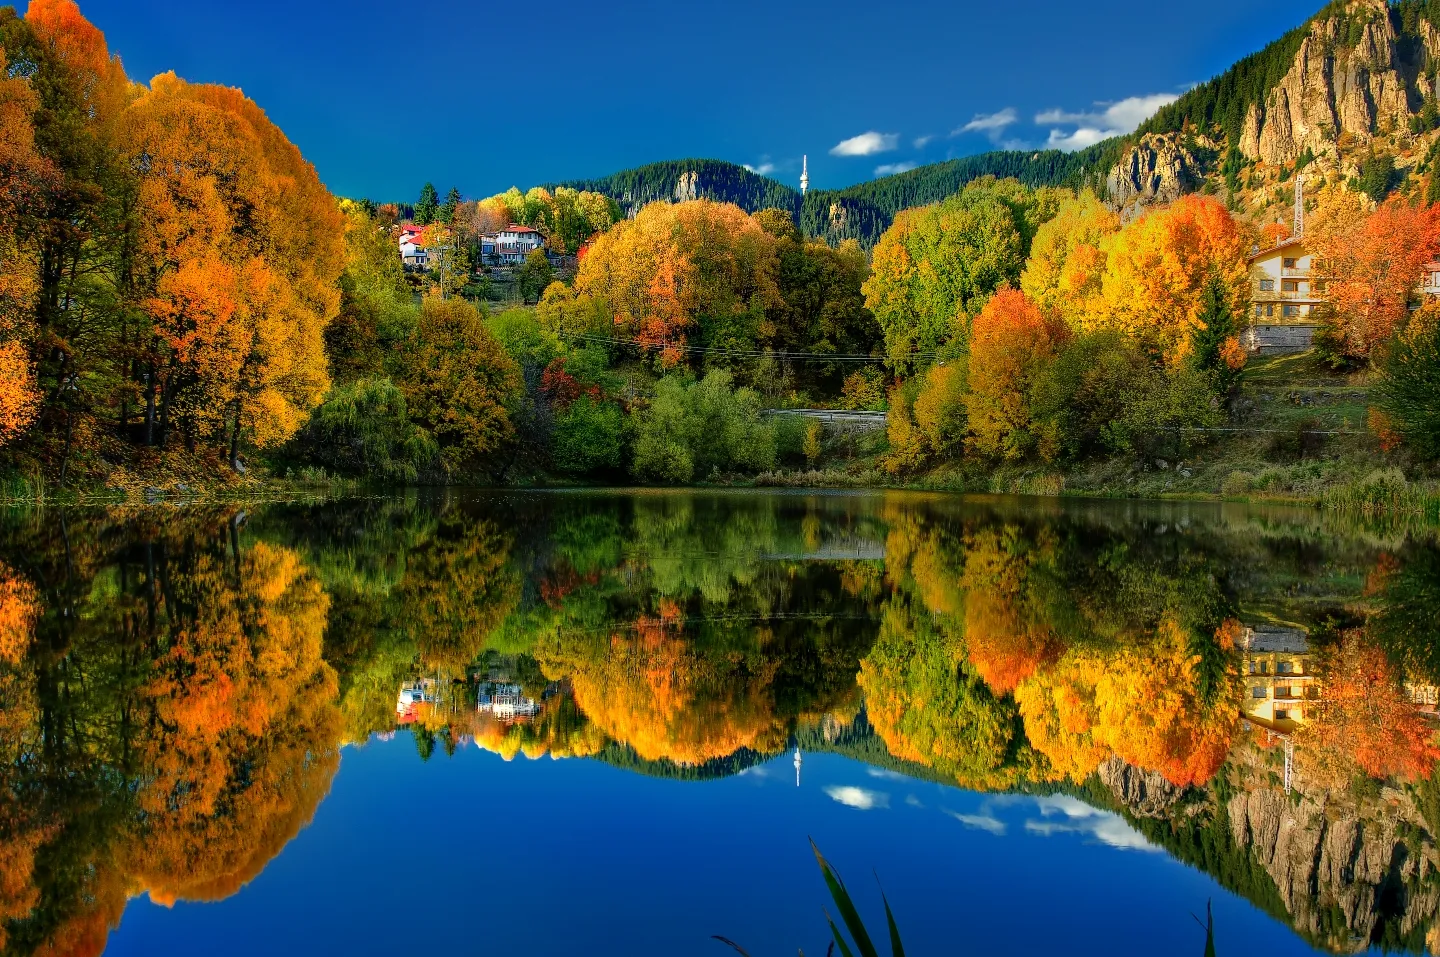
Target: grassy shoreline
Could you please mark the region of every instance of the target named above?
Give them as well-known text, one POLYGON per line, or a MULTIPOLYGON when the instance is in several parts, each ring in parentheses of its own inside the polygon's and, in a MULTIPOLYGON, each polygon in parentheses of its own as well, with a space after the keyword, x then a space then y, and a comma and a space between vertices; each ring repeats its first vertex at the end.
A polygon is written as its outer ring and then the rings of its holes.
MULTIPOLYGON (((1085 499, 1202 501, 1300 506, 1360 516, 1403 517, 1440 525, 1440 471, 1384 450, 1366 426, 1370 386, 1366 376, 1331 372, 1308 353, 1254 360, 1231 404, 1230 427, 1187 437, 1172 458, 1127 456, 1061 467, 1031 463, 991 466, 964 460, 901 476, 884 471, 884 433, 836 433, 827 437, 819 459, 809 468, 779 469, 752 476, 713 475, 688 487, 699 489, 778 488, 828 490, 887 490, 1036 496, 1085 499)), ((0 504, 13 507, 85 506, 164 507, 302 502, 401 494, 433 488, 497 487, 481 482, 397 487, 369 481, 332 478, 312 469, 283 477, 258 471, 248 476, 229 475, 217 464, 170 459, 150 474, 118 470, 103 481, 89 477, 59 489, 41 477, 0 477, 0 504)), ((614 488, 614 483, 565 481, 541 475, 498 487, 511 489, 614 488)))

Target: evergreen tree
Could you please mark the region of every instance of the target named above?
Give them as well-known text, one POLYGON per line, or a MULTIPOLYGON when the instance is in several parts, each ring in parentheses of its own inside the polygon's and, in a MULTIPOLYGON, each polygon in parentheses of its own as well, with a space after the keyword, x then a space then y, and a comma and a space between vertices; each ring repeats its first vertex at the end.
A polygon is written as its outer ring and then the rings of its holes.
POLYGON ((456 212, 462 200, 459 190, 452 187, 448 194, 444 203, 438 210, 438 221, 448 225, 452 223, 456 212))
POLYGON ((423 226, 435 222, 439 208, 437 191, 432 183, 427 182, 423 187, 414 211, 414 218, 416 223, 423 226))
POLYGON ((1217 389, 1226 395, 1237 385, 1241 374, 1241 368, 1234 367, 1227 359, 1227 345, 1237 338, 1240 330, 1235 312, 1227 297, 1228 290, 1224 281, 1218 276, 1212 276, 1207 282, 1204 290, 1200 318, 1203 326, 1194 333, 1194 360, 1197 366, 1213 375, 1217 389))

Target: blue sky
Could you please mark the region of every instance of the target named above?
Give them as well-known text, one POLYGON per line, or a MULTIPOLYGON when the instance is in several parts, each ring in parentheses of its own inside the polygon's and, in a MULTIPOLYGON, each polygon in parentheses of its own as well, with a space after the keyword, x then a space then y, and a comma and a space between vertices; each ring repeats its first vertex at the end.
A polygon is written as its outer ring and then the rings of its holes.
POLYGON ((475 197, 552 180, 599 175, 657 160, 702 157, 742 162, 793 184, 805 153, 815 188, 841 187, 890 171, 1006 145, 1084 145, 1105 132, 1133 125, 1148 109, 1266 44, 1316 11, 1322 0, 1207 0, 1199 17, 1194 6, 1113 0, 1000 2, 891 0, 731 0, 727 2, 477 3, 472 0, 340 0, 287 3, 262 0, 78 0, 85 15, 102 28, 134 79, 173 69, 187 79, 241 86, 288 133, 338 194, 412 200, 425 180, 475 197))

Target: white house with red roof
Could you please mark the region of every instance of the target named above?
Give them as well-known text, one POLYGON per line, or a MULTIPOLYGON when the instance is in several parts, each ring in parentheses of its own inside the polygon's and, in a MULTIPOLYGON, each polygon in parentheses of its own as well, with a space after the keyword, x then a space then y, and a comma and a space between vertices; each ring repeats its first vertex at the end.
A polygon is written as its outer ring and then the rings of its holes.
POLYGON ((405 266, 423 271, 428 268, 429 256, 424 244, 423 235, 423 227, 412 225, 405 225, 401 229, 398 241, 400 255, 405 266))

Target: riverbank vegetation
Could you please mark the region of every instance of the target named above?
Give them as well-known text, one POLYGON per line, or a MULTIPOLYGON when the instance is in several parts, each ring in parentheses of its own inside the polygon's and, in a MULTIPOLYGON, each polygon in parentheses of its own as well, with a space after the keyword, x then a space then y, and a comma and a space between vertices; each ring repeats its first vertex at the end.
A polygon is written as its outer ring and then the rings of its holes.
MULTIPOLYGON (((1209 195, 1186 196, 1125 222, 1095 194, 984 177, 937 203, 901 212, 872 251, 805 238, 788 209, 744 210, 708 199, 647 203, 628 218, 602 193, 567 188, 512 191, 475 202, 428 187, 412 207, 335 199, 281 131, 238 91, 165 76, 137 85, 71 0, 36 0, 24 17, 0 13, 4 273, 0 288, 0 456, 14 495, 105 487, 116 495, 291 481, 377 483, 840 482, 1124 494, 1335 495, 1336 476, 1371 490, 1433 480, 1440 381, 1440 309, 1420 306, 1414 277, 1440 250, 1440 213, 1396 198, 1381 206, 1339 182, 1318 193, 1308 235, 1326 264, 1328 308, 1315 354, 1350 399, 1340 423, 1269 414, 1277 363, 1255 363, 1244 345, 1252 281, 1246 257, 1256 244, 1285 238, 1283 225, 1257 231, 1209 195), (472 245, 509 221, 534 226, 557 253, 584 253, 559 281, 542 253, 516 273, 534 307, 489 308, 472 245), (805 408, 887 412, 884 438, 857 436, 818 418, 774 413, 805 408), (419 280, 400 264, 395 225, 406 220, 424 227, 435 259, 419 280)), ((1302 384, 1275 383, 1303 409, 1302 384)), ((1370 507, 1391 493, 1356 492, 1370 507)))

